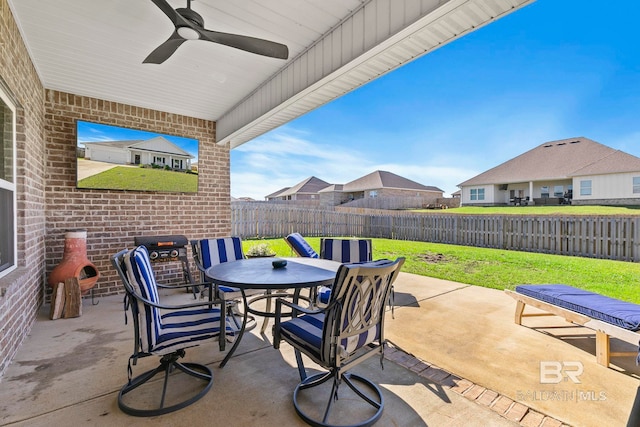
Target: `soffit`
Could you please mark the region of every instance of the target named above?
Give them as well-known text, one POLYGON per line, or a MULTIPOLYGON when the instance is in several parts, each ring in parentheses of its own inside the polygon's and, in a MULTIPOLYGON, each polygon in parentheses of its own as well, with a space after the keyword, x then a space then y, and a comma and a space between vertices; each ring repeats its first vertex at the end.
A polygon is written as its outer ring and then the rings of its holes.
MULTIPOLYGON (((191 7, 204 18, 206 29, 263 38, 286 44, 290 52, 289 60, 278 60, 203 41, 189 41, 180 46, 175 54, 162 64, 142 64, 143 59, 173 32, 173 23, 149 0, 121 0, 99 1, 73 0, 8 0, 37 71, 46 88, 172 113, 216 121, 217 142, 235 147, 332 100, 408 62, 533 1, 525 0, 194 0, 191 7)), ((186 7, 186 0, 168 0, 173 8, 186 7)))

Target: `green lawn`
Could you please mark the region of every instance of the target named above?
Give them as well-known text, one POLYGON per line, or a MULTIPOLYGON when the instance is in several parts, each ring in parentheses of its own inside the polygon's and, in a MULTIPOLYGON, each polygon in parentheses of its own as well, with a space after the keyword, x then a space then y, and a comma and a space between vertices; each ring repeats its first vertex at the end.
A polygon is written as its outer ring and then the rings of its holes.
POLYGON ((512 206, 490 207, 468 207, 468 206, 443 210, 430 210, 426 209, 410 210, 416 212, 434 214, 461 214, 512 215, 604 215, 608 216, 623 215, 640 215, 640 206, 585 206, 555 205, 549 206, 544 205, 540 206, 512 206))
MULTIPOLYGON (((605 295, 633 302, 640 303, 640 264, 627 262, 502 250, 450 245, 385 239, 372 239, 374 259, 404 256, 406 261, 401 271, 496 289, 511 289, 520 284, 562 283, 589 290, 605 295)), ((243 242, 245 253, 251 245, 266 241, 279 256, 293 256, 290 249, 283 239, 266 239, 258 241, 247 240, 243 242)), ((307 238, 312 247, 319 252, 319 238, 307 238)))
POLYGON ((197 192, 198 180, 198 175, 160 169, 124 167, 119 166, 91 176, 81 180, 77 183, 79 188, 109 189, 126 190, 151 191, 174 192, 197 192))

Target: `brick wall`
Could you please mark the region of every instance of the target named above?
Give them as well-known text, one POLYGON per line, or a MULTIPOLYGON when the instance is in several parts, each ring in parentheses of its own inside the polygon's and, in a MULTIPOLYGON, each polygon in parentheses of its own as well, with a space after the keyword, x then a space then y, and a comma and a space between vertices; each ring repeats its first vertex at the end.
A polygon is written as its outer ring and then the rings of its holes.
MULTIPOLYGON (((44 89, 28 54, 6 0, 0 0, 0 83, 17 104, 17 149, 16 156, 18 269, 0 279, 0 381, 5 370, 30 330, 43 303, 46 276, 61 259, 66 229, 85 228, 88 233, 88 255, 100 271, 101 277, 94 290, 97 296, 121 292, 121 285, 108 257, 122 248, 132 247, 134 235, 184 234, 190 239, 230 234, 229 165, 229 148, 215 144, 215 122, 202 120, 44 89), (199 139, 199 190, 198 194, 150 193, 127 191, 76 190, 75 123, 77 119, 184 136, 199 139)), ((176 263, 168 263, 160 270, 159 279, 165 281, 178 281, 181 277, 176 263)))
POLYGON ((18 246, 17 261, 17 269, 0 280, 0 378, 26 336, 30 331, 42 301, 42 278, 44 273, 45 257, 44 241, 45 227, 44 161, 45 157, 44 126, 44 90, 23 42, 6 0, 0 0, 0 84, 17 105, 16 118, 16 153, 17 164, 16 175, 17 221, 16 225, 18 246))
MULTIPOLYGON (((46 272, 50 272, 59 262, 62 256, 65 230, 78 228, 87 229, 87 251, 89 259, 95 264, 101 276, 94 290, 94 295, 106 295, 122 292, 122 286, 108 258, 121 249, 133 247, 135 235, 164 235, 181 234, 190 239, 228 235, 230 231, 230 204, 229 151, 228 146, 215 145, 215 123, 209 121, 120 104, 47 89, 45 105, 47 142, 46 168, 46 272), (199 139, 199 190, 196 194, 76 189, 76 119, 199 139)), ((170 283, 181 279, 181 271, 175 263, 156 265, 159 280, 170 283)))

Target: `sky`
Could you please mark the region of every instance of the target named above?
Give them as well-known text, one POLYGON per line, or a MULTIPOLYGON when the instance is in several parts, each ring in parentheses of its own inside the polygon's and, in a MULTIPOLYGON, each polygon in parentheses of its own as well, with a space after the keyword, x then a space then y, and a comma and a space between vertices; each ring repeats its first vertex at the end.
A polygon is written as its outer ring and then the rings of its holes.
POLYGON ((581 136, 640 157, 640 38, 637 30, 640 2, 633 0, 606 2, 591 0, 539 0, 501 19, 452 42, 354 91, 236 148, 231 151, 231 196, 264 200, 265 196, 313 176, 333 184, 344 184, 376 170, 385 170, 424 184, 441 188, 449 198, 460 183, 546 142, 581 136))
POLYGON ((77 145, 84 147, 83 142, 127 141, 125 140, 145 140, 153 138, 157 136, 162 136, 195 157, 194 163, 198 158, 199 141, 195 139, 140 130, 101 124, 77 120, 77 145))

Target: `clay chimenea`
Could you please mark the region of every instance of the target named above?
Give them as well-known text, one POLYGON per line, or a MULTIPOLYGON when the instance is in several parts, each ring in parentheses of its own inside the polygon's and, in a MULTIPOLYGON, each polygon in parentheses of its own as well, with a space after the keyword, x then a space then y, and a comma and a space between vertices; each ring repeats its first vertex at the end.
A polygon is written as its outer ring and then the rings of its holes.
POLYGON ((99 278, 99 273, 96 267, 87 257, 87 248, 86 244, 87 230, 68 230, 65 234, 65 240, 63 257, 60 263, 51 271, 48 281, 49 286, 53 287, 56 283, 63 282, 67 279, 72 278, 77 278, 82 295, 85 295, 90 289, 94 287, 99 278))

